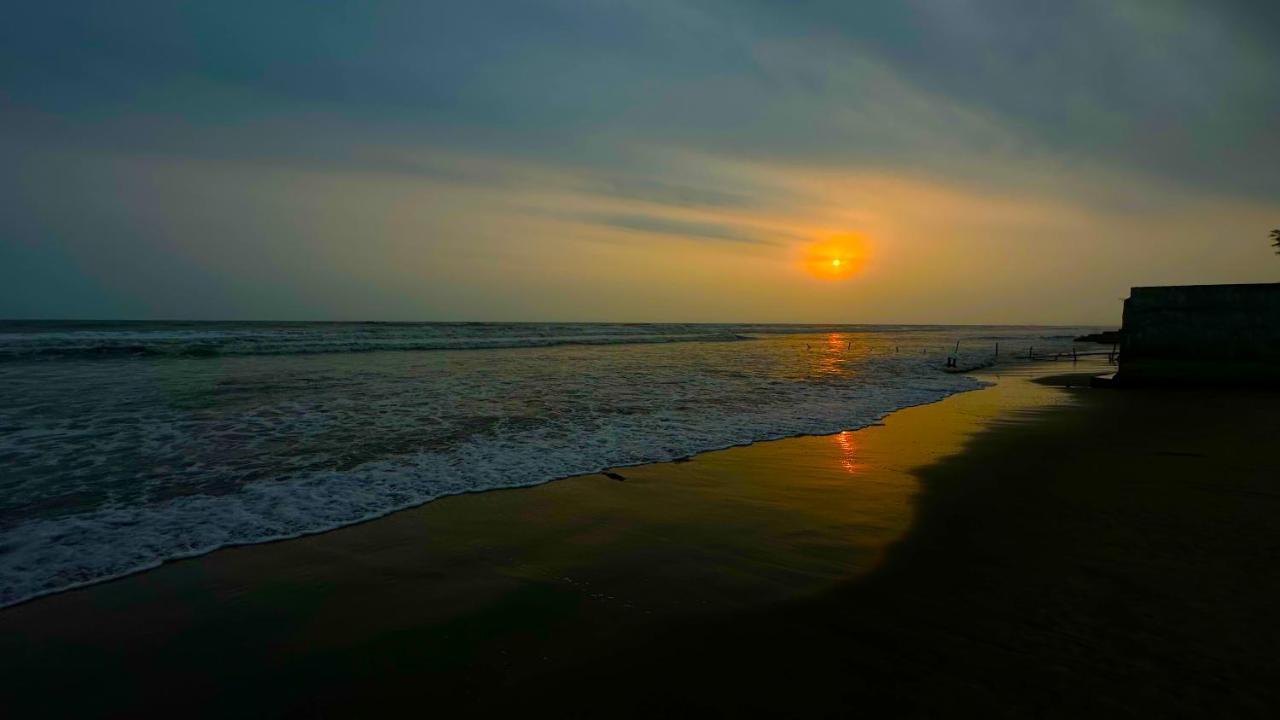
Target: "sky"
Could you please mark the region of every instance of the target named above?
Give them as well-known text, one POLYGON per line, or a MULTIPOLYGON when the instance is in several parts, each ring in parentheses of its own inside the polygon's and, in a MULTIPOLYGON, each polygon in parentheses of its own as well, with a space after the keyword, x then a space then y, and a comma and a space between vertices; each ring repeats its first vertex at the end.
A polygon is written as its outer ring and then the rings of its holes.
POLYGON ((835 0, 471 0, 467 2, 71 1, 12 5, 0 39, 0 318, 252 319, 1116 324, 1131 285, 1280 281, 1280 264, 1266 238, 1280 211, 1280 3, 1239 1, 835 0))

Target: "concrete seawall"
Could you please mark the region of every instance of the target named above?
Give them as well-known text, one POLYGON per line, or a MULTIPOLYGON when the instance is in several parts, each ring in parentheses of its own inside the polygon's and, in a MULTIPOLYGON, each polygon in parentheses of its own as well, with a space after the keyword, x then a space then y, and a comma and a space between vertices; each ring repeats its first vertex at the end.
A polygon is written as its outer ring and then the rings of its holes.
POLYGON ((1124 341, 1120 358, 1118 379, 1124 384, 1253 384, 1280 385, 1280 283, 1259 284, 1149 287, 1134 287, 1124 306, 1124 341))

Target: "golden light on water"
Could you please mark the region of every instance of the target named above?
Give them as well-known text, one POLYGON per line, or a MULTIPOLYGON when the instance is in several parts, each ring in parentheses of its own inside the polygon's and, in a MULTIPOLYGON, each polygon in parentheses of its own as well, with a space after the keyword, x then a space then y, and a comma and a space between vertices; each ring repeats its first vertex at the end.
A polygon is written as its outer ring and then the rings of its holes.
POLYGON ((816 278, 824 280, 841 280, 848 279, 860 273, 865 267, 868 254, 868 243, 860 236, 850 233, 833 236, 816 241, 806 249, 804 265, 809 274, 816 278))

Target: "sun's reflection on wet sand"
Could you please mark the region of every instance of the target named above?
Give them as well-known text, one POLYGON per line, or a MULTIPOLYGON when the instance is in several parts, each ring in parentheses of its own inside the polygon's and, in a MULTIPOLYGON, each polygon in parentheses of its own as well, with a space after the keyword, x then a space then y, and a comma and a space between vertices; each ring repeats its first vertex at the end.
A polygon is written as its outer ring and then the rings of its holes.
POLYGON ((831 436, 840 449, 840 464, 844 471, 850 474, 857 474, 863 466, 858 460, 857 455, 859 444, 858 436, 853 431, 845 431, 831 436))

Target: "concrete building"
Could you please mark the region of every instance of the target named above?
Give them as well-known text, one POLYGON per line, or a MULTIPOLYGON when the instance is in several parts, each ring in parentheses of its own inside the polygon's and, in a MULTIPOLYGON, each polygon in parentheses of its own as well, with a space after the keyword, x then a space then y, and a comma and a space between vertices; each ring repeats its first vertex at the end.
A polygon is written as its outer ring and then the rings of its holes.
POLYGON ((1122 343, 1117 381, 1124 384, 1260 384, 1280 386, 1280 283, 1258 284, 1150 287, 1134 287, 1124 305, 1122 343))

